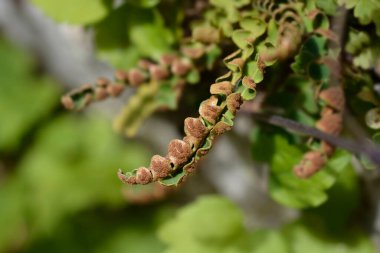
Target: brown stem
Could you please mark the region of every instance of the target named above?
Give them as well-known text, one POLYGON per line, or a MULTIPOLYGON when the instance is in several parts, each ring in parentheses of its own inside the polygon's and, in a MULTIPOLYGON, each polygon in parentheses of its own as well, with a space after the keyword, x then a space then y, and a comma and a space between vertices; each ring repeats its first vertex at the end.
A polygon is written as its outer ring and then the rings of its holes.
POLYGON ((355 154, 360 154, 364 155, 370 159, 375 165, 380 165, 380 149, 378 146, 368 139, 359 141, 354 141, 331 135, 323 132, 313 127, 310 127, 289 119, 274 115, 267 115, 258 113, 244 112, 250 114, 256 119, 273 125, 281 127, 287 130, 291 130, 299 133, 308 135, 325 141, 337 147, 342 148, 355 154))

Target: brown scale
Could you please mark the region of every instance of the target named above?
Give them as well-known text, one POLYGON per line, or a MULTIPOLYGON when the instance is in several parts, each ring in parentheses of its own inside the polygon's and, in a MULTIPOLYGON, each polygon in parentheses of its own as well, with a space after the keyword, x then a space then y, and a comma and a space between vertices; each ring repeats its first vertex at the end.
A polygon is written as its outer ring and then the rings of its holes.
POLYGON ((243 100, 240 93, 232 93, 232 94, 228 96, 226 102, 228 110, 234 114, 235 115, 238 110, 239 110, 241 105, 243 101, 243 100))
POLYGON ((168 152, 167 157, 171 162, 174 166, 178 166, 182 165, 187 162, 192 153, 191 147, 190 144, 182 140, 174 139, 169 143, 168 148, 168 152))
POLYGON ((217 119, 222 111, 222 107, 221 109, 217 104, 218 102, 218 98, 215 96, 211 96, 210 98, 202 102, 200 107, 199 110, 199 114, 205 119, 212 124, 215 124, 217 119))
MULTIPOLYGON (((174 169, 178 168, 189 162, 194 155, 205 156, 209 150, 198 150, 199 146, 207 137, 210 131, 204 124, 202 118, 215 125, 211 129, 213 135, 220 135, 232 128, 222 121, 217 122, 223 109, 218 105, 218 98, 214 95, 212 95, 209 99, 205 100, 201 105, 199 109, 200 117, 196 118, 189 117, 184 120, 184 131, 186 135, 182 140, 175 139, 170 142, 168 146, 168 154, 164 157, 157 155, 152 157, 149 168, 142 167, 138 168, 135 175, 127 178, 120 170, 118 173, 120 180, 128 184, 145 184, 157 181, 170 176, 174 169)), ((226 96, 226 105, 228 110, 235 114, 240 107, 243 101, 239 93, 231 93, 233 88, 231 82, 224 81, 213 84, 210 88, 211 94, 219 94, 226 96)), ((184 169, 189 173, 194 172, 197 161, 195 161, 184 169)), ((251 80, 246 79, 246 81, 253 85, 251 80)))
MULTIPOLYGON (((224 108, 220 107, 221 102, 225 102, 228 111, 235 115, 239 109, 243 101, 240 93, 233 93, 232 84, 229 82, 220 82, 212 85, 210 89, 211 96, 208 100, 203 101, 199 109, 200 118, 189 118, 185 120, 185 130, 186 136, 181 140, 172 140, 169 145, 167 155, 164 157, 156 155, 152 157, 149 168, 143 167, 138 168, 133 176, 126 176, 120 170, 118 173, 119 179, 128 184, 145 184, 159 180, 170 176, 174 171, 179 169, 186 164, 185 170, 192 172, 195 168, 196 161, 194 159, 207 154, 210 150, 198 148, 206 141, 231 129, 231 127, 222 121, 219 121, 224 108)), ((131 70, 125 73, 119 73, 116 77, 120 84, 125 85, 137 86, 149 79, 161 80, 166 78, 171 75, 175 75, 181 77, 187 74, 194 67, 191 59, 198 59, 206 52, 205 48, 200 49, 189 47, 181 47, 181 56, 170 54, 162 56, 157 64, 147 61, 141 61, 138 67, 131 70)), ((298 24, 302 23, 292 11, 290 6, 276 9, 272 2, 268 0, 262 0, 261 3, 269 12, 273 12, 275 16, 284 12, 284 19, 280 21, 281 23, 279 31, 282 35, 279 40, 280 50, 270 57, 274 59, 288 56, 299 43, 289 43, 293 39, 300 30, 294 24, 295 22, 287 22, 288 16, 298 22, 298 24)), ((193 29, 192 37, 193 41, 201 42, 207 45, 218 44, 222 38, 221 29, 210 26, 199 26, 193 29)), ((227 60, 229 65, 235 67, 241 71, 245 65, 245 61, 241 58, 236 58, 234 53, 227 60)), ((71 93, 63 99, 69 108, 75 108, 74 97, 81 94, 81 91, 77 93, 71 93)), ((108 90, 109 81, 103 86, 99 86, 98 95, 94 98, 105 99, 104 88, 108 94, 112 94, 108 90)), ((94 92, 92 88, 84 90, 86 105, 92 101, 94 92)), ((255 88, 256 84, 250 79, 244 78, 243 82, 245 86, 255 88)), ((259 61, 259 70, 263 73, 265 66, 265 59, 260 56, 259 61)), ((309 158, 317 156, 309 154, 309 158)), ((236 54, 241 54, 240 50, 238 50, 236 54)))
POLYGON ((222 81, 224 82, 219 82, 212 85, 211 85, 210 89, 210 93, 213 94, 220 95, 218 94, 230 95, 232 92, 233 86, 232 88, 231 82, 227 81, 222 81))
POLYGON ((212 131, 214 135, 221 135, 226 132, 231 130, 231 126, 229 126, 229 125, 222 121, 218 122, 213 128, 212 131))
POLYGON ((154 155, 151 160, 151 162, 149 168, 152 174, 152 179, 155 181, 166 177, 170 174, 171 170, 170 160, 169 159, 158 155, 154 155))

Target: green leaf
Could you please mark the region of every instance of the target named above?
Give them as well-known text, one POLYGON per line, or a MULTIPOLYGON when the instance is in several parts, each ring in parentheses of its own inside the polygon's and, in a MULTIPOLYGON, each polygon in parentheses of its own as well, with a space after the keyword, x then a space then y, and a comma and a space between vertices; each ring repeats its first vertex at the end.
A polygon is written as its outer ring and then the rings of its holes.
POLYGON ((171 83, 163 83, 159 85, 158 92, 157 92, 155 100, 156 100, 158 104, 157 106, 164 106, 172 110, 176 109, 177 107, 177 96, 173 88, 170 84, 171 83))
POLYGON ((234 0, 234 2, 235 6, 239 8, 250 3, 252 1, 248 0, 234 0))
POLYGON ((9 244, 14 241, 15 238, 19 238, 20 233, 25 230, 25 224, 26 220, 25 211, 25 204, 26 202, 25 193, 23 190, 23 185, 15 178, 7 180, 9 181, 0 185, 0 197, 1 201, 0 210, 0 252, 5 252, 9 248, 9 244))
POLYGON ((360 0, 337 0, 337 2, 339 5, 343 5, 347 8, 350 9, 354 7, 358 2, 360 0))
POLYGON ((348 153, 341 151, 336 152, 324 168, 309 179, 300 179, 293 174, 293 167, 301 161, 303 154, 295 145, 291 145, 285 138, 280 135, 276 135, 274 138, 274 153, 270 165, 271 166, 269 187, 270 193, 273 198, 280 203, 295 208, 300 208, 315 207, 320 205, 325 202, 328 198, 326 191, 333 186, 336 180, 336 175, 344 170, 345 171, 350 165, 350 156, 348 153))
MULTIPOLYGON (((236 241, 244 231, 243 224, 243 217, 241 211, 233 204, 229 201, 221 197, 215 196, 203 196, 190 205, 180 210, 175 217, 170 220, 159 229, 158 234, 159 238, 169 246, 166 252, 202 252, 207 253, 216 252, 232 252, 227 250, 229 248, 234 248, 238 245, 236 241), (186 236, 181 236, 180 239, 175 235, 182 235, 186 230, 186 236)), ((242 252, 240 251, 231 251, 234 252, 242 252)))
POLYGON ((240 48, 242 49, 246 48, 248 43, 251 36, 251 33, 248 31, 241 29, 237 29, 239 30, 235 30, 232 34, 232 39, 235 44, 240 48))
POLYGON ((213 67, 215 63, 222 53, 222 50, 216 45, 211 45, 207 52, 206 53, 206 65, 208 70, 211 70, 213 67))
POLYGON ((267 24, 262 21, 258 19, 244 18, 246 19, 241 20, 240 23, 241 28, 245 29, 246 31, 250 32, 250 37, 255 39, 264 34, 266 30, 267 24))
MULTIPOLYGON (((263 41, 257 45, 257 51, 261 53, 259 54, 266 54, 271 55, 275 53, 276 52, 276 48, 275 47, 271 42, 267 41, 263 41)), ((277 61, 276 59, 272 60, 264 60, 265 66, 270 66, 274 65, 277 61)))
POLYGON ((279 253, 290 253, 289 246, 288 248, 289 241, 287 241, 281 233, 277 230, 257 230, 252 233, 251 237, 253 248, 253 253, 270 253, 274 252, 279 253))
POLYGON ((131 227, 128 223, 123 227, 125 229, 121 228, 115 233, 111 234, 110 238, 102 245, 96 249, 95 253, 126 252, 140 253, 155 252, 162 252, 163 246, 156 237, 152 228, 150 231, 146 229, 140 229, 135 227, 131 227))
POLYGON ((269 163, 275 151, 274 143, 274 139, 272 135, 272 134, 267 133, 260 127, 257 127, 253 128, 250 135, 251 147, 251 153, 254 160, 260 162, 265 163, 269 163))
POLYGON ((310 210, 310 214, 318 215, 318 217, 322 218, 326 225, 329 231, 333 232, 340 233, 349 228, 348 223, 354 212, 359 206, 360 196, 360 192, 359 179, 357 173, 352 165, 349 164, 342 174, 341 172, 337 177, 335 185, 330 189, 328 191, 329 198, 327 202, 315 209, 310 210))
POLYGON ((312 21, 311 26, 313 30, 318 29, 324 29, 328 30, 330 26, 329 18, 326 13, 318 13, 314 18, 312 21))
POLYGON ((378 145, 380 145, 380 132, 375 133, 372 137, 372 140, 378 145))
POLYGON ((224 35, 227 37, 231 37, 232 35, 233 29, 234 31, 232 24, 228 21, 229 20, 225 18, 221 18, 220 21, 220 26, 222 30, 224 35))
POLYGON ((33 147, 26 153, 17 169, 17 176, 23 184, 24 194, 28 195, 26 206, 32 234, 48 233, 68 215, 90 207, 103 204, 111 206, 122 205, 125 201, 120 194, 121 183, 116 177, 117 169, 121 164, 129 170, 148 160, 148 153, 140 146, 130 143, 126 146, 121 139, 113 133, 107 120, 87 118, 82 120, 70 115, 56 119, 40 129, 33 147))
POLYGON ((254 60, 247 63, 246 66, 247 70, 246 71, 248 76, 251 77, 256 84, 260 83, 264 78, 263 71, 259 68, 258 63, 258 62, 254 60))
POLYGON ((224 198, 216 196, 204 196, 187 206, 180 209, 174 218, 169 219, 158 231, 158 236, 167 246, 165 253, 245 253, 249 252, 260 253, 296 253, 307 252, 318 253, 322 252, 331 253, 339 252, 346 253, 374 253, 375 249, 373 244, 368 236, 364 235, 361 230, 351 229, 347 229, 337 233, 332 233, 323 226, 323 221, 317 218, 313 219, 303 217, 279 229, 260 229, 249 232, 243 228, 243 223, 242 216, 239 209, 224 198), (176 236, 183 234, 187 236, 176 236))
POLYGON ((180 233, 180 231, 186 231, 187 236, 182 238, 184 241, 189 240, 194 240, 206 243, 223 243, 224 240, 230 239, 239 234, 243 231, 243 217, 241 211, 232 203, 223 197, 211 196, 202 196, 189 206, 183 209, 171 220, 160 229, 159 236, 163 241, 172 245, 179 244, 183 242, 174 236, 180 233))
MULTIPOLYGON (((131 252, 136 253, 163 252, 164 246, 155 235, 156 225, 156 220, 163 219, 158 216, 167 216, 171 213, 170 209, 160 206, 144 209, 128 208, 124 205, 118 207, 107 205, 99 205, 95 207, 78 212, 72 213, 49 234, 42 237, 29 238, 28 242, 26 246, 21 246, 23 252, 33 253, 40 252, 66 252, 79 253, 83 251, 97 253, 104 253, 131 252), (135 217, 135 219, 125 219, 126 215, 128 217, 135 217)), ((13 240, 19 240, 20 232, 13 240)))
POLYGON ((270 20, 267 25, 268 25, 268 30, 267 41, 274 45, 276 45, 278 38, 279 34, 278 29, 278 27, 274 19, 270 19, 270 20))
POLYGON ((107 15, 109 10, 102 0, 57 0, 53 1, 49 0, 32 0, 32 3, 41 8, 44 13, 52 18, 58 22, 74 24, 79 24, 81 25, 86 24, 93 23, 103 18, 107 15))
POLYGON ((13 151, 21 144, 24 136, 28 133, 29 129, 35 126, 42 120, 48 116, 59 102, 59 88, 50 80, 44 77, 38 77, 33 75, 31 70, 33 66, 31 59, 27 57, 20 51, 16 49, 11 45, 0 40, 0 123, 0 151, 13 151))
POLYGON ((314 62, 310 64, 308 69, 308 73, 311 78, 317 81, 327 81, 329 78, 330 74, 330 70, 328 66, 324 64, 319 64, 314 62))
POLYGON ((298 55, 295 56, 295 61, 291 66, 292 69, 295 73, 304 75, 307 74, 307 70, 306 66, 307 66, 314 60, 314 56, 310 53, 301 51, 298 55))
POLYGON ((361 230, 347 230, 337 234, 330 233, 321 227, 320 223, 301 220, 289 225, 283 229, 283 234, 288 242, 290 242, 290 248, 293 249, 291 253, 302 253, 306 252, 311 253, 335 253, 339 252, 344 253, 375 253, 376 251, 368 235, 365 235, 361 230))
POLYGON ((316 3, 317 7, 324 11, 326 14, 330 15, 334 15, 336 13, 337 5, 336 0, 317 0, 316 3))
POLYGON ((355 57, 353 61, 354 65, 362 68, 367 70, 372 68, 376 66, 378 62, 378 60, 380 56, 380 44, 378 45, 374 45, 373 47, 369 47, 363 50, 356 56, 355 57))
POLYGON ((117 118, 115 118, 113 126, 116 131, 122 134, 124 134, 130 137, 134 136, 137 132, 142 123, 155 111, 159 108, 158 102, 171 103, 170 99, 166 101, 163 95, 163 91, 157 96, 158 87, 159 87, 158 83, 154 81, 150 82, 150 83, 142 85, 134 96, 130 98, 128 102, 121 111, 117 118))
POLYGON ((256 91, 251 89, 246 88, 245 87, 241 93, 241 95, 244 101, 245 99, 246 101, 254 99, 256 96, 256 91))
POLYGON ((340 5, 344 5, 349 9, 354 8, 354 16, 359 19, 359 22, 364 25, 367 25, 372 22, 376 25, 376 29, 377 35, 380 35, 380 17, 378 13, 380 9, 380 2, 377 0, 338 0, 338 4, 340 5))
POLYGON ((190 84, 197 84, 200 80, 200 75, 199 71, 195 68, 191 70, 186 76, 186 81, 190 84))
MULTIPOLYGON (((95 26, 97 46, 102 49, 113 50, 120 50, 121 54, 124 49, 127 53, 131 50, 135 50, 139 57, 146 56, 157 60, 159 56, 169 51, 173 42, 174 37, 170 30, 165 26, 164 21, 160 13, 156 10, 137 7, 129 4, 124 4, 116 9, 106 18, 97 24, 95 26)), ((123 53, 120 57, 128 58, 129 54, 123 55, 123 53)))
POLYGON ((298 99, 294 99, 304 107, 300 109, 298 104, 294 105, 300 110, 305 111, 310 115, 311 114, 317 113, 319 112, 319 108, 317 104, 317 102, 315 98, 315 94, 313 89, 310 89, 313 85, 312 81, 308 79, 300 77, 296 77, 292 78, 289 78, 289 82, 291 82, 297 87, 299 87, 300 93, 296 96, 300 98, 298 99))
MULTIPOLYGON (((316 36, 312 36, 303 44, 301 48, 299 53, 295 56, 295 62, 291 66, 294 72, 298 74, 305 74, 309 73, 310 64, 316 61, 322 56, 326 54, 326 48, 325 50, 326 43, 326 39, 322 37, 316 36)), ((325 72, 324 68, 320 69, 316 68, 316 77, 321 77, 320 74, 325 72)))
POLYGON ((162 23, 157 22, 157 23, 136 24, 130 27, 129 34, 131 40, 141 53, 142 55, 147 56, 154 58, 158 58, 161 55, 170 51, 170 48, 173 41, 173 37, 169 30, 166 29, 162 23))
POLYGON ((149 8, 151 8, 157 5, 161 0, 126 0, 127 3, 140 7, 149 8))
POLYGON ((359 0, 356 5, 354 11, 354 16, 358 18, 361 23, 365 25, 368 24, 376 19, 378 20, 379 16, 378 17, 378 12, 380 9, 380 2, 377 0, 359 0))
POLYGON ((349 33, 348 43, 347 43, 345 48, 347 52, 352 53, 354 58, 353 61, 354 65, 366 70, 374 68, 378 65, 380 54, 380 44, 378 40, 371 39, 368 33, 351 29, 349 33))
POLYGON ((370 38, 366 32, 350 29, 348 36, 348 41, 345 47, 346 51, 352 54, 356 54, 356 53, 361 51, 362 48, 370 44, 370 38))
MULTIPOLYGON (((133 15, 128 15, 129 8, 127 8, 131 6, 125 4, 115 9, 105 18, 99 22, 94 25, 96 46, 101 49, 107 49, 122 48, 130 45, 130 41, 129 36, 127 31, 131 21, 129 20, 133 19, 133 15)), ((131 7, 130 11, 134 11, 135 7, 131 7)))
MULTIPOLYGON (((227 17, 230 22, 234 22, 238 21, 240 14, 237 9, 236 7, 242 4, 237 1, 223 0, 210 0, 210 4, 214 5, 215 6, 224 10, 227 15, 227 17)), ((244 5, 245 0, 243 2, 244 5)))
POLYGON ((123 70, 129 69, 136 66, 137 63, 140 58, 141 60, 141 56, 137 48, 131 45, 131 46, 124 48, 118 47, 120 48, 106 49, 100 49, 96 51, 98 57, 106 61, 111 64, 114 68, 119 69, 125 69, 123 70))
POLYGON ((186 172, 184 169, 183 171, 179 173, 172 177, 160 180, 159 183, 165 186, 178 186, 182 181, 186 174, 186 172))

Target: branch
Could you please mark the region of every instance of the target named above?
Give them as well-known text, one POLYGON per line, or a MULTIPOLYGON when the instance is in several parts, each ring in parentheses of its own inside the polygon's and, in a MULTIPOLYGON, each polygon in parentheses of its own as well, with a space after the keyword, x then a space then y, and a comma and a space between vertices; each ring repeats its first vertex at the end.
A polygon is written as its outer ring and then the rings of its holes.
POLYGON ((380 165, 380 148, 368 139, 357 142, 327 134, 315 128, 304 125, 289 119, 274 115, 267 115, 256 113, 246 112, 253 116, 256 119, 289 130, 314 137, 325 141, 337 147, 339 147, 349 151, 355 154, 360 154, 364 155, 370 159, 375 165, 380 165))

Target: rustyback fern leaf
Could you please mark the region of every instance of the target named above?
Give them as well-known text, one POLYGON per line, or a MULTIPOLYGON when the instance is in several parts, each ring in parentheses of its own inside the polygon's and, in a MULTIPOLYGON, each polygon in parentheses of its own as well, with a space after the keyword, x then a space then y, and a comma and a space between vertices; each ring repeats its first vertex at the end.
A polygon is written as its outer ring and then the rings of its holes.
MULTIPOLYGON (((125 105, 114 125, 117 131, 130 137, 136 134, 142 122, 158 110, 176 110, 187 84, 209 85, 209 96, 200 103, 198 110, 198 116, 185 118, 183 131, 185 135, 182 139, 174 139, 169 142, 166 154, 154 155, 148 167, 141 167, 129 172, 118 171, 118 177, 127 184, 147 184, 157 181, 163 185, 178 185, 189 175, 195 171, 200 160, 207 155, 218 137, 232 129, 236 115, 245 102, 254 100, 260 91, 262 99, 255 108, 264 111, 261 107, 269 104, 268 108, 296 116, 298 120, 312 124, 319 130, 331 136, 337 136, 343 131, 343 119, 346 103, 346 92, 356 92, 358 100, 372 103, 360 112, 363 116, 367 112, 366 121, 372 129, 377 129, 377 98, 372 94, 370 101, 364 93, 362 85, 357 85, 361 91, 352 91, 347 88, 347 76, 362 70, 379 69, 380 65, 377 42, 370 40, 378 30, 378 20, 374 14, 378 7, 375 0, 333 1, 307 1, 243 0, 235 1, 213 0, 199 9, 202 13, 194 14, 189 22, 183 22, 188 27, 179 33, 177 44, 172 47, 170 53, 164 52, 158 58, 155 54, 151 59, 142 59, 133 67, 126 71, 117 71, 113 80, 100 78, 92 85, 86 84, 62 97, 62 102, 67 109, 80 110, 92 102, 119 96, 128 86, 137 90, 125 105), (353 13, 349 13, 349 19, 358 19, 359 23, 355 21, 349 24, 347 44, 339 45, 344 36, 335 31, 331 23, 333 12, 342 8, 353 9, 353 13), (280 91, 295 97, 293 87, 302 91, 301 105, 294 105, 292 98, 276 94, 280 91), (368 31, 357 32, 358 25, 370 25, 368 31), (211 74, 216 78, 212 81, 204 76, 211 74), (288 80, 304 80, 294 85, 288 80), (345 65, 340 64, 340 59, 345 59, 345 65), (281 104, 282 108, 275 108, 276 103, 281 104)), ((311 138, 305 147, 305 142, 295 138, 300 150, 305 150, 298 163, 293 164, 293 172, 299 179, 308 180, 326 166, 334 155, 335 147, 324 140, 311 138)))

